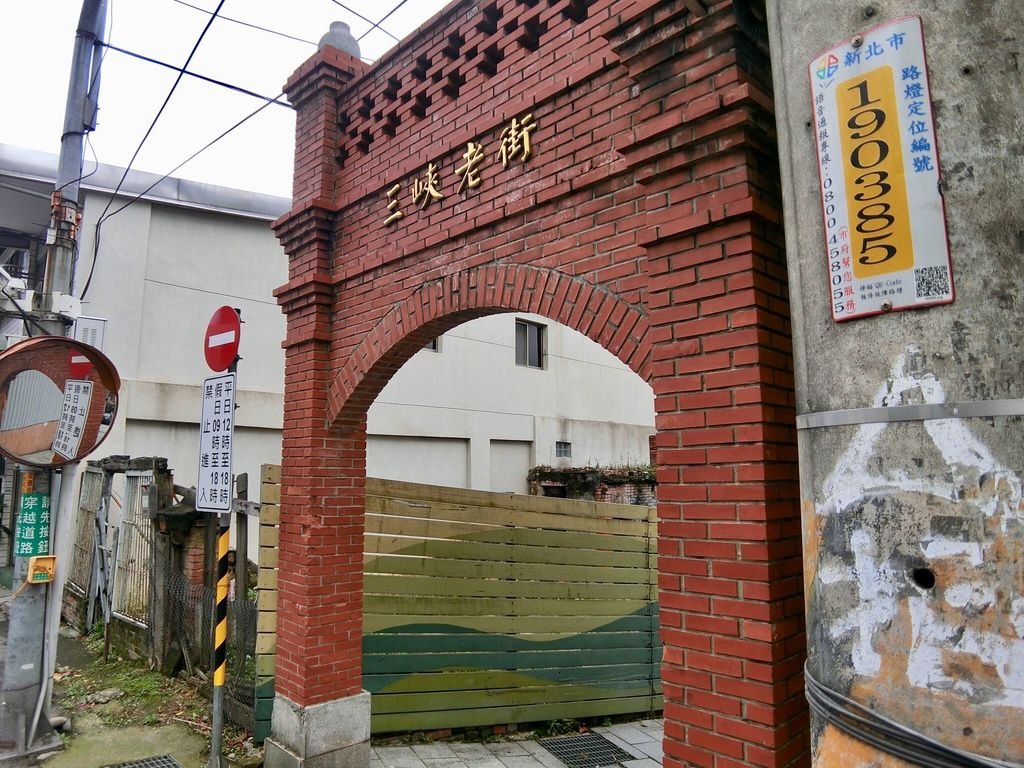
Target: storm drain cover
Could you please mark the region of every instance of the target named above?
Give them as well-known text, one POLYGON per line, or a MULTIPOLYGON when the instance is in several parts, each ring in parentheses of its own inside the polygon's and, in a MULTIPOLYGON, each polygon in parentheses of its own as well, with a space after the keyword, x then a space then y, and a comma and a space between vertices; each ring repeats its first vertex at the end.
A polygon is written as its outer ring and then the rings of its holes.
POLYGON ((115 766, 111 766, 111 768, 184 768, 171 755, 164 755, 162 756, 152 757, 120 763, 115 766))
POLYGON ((625 761, 637 760, 636 756, 628 753, 595 732, 575 735, 543 739, 539 741, 542 746, 562 762, 571 768, 596 768, 615 765, 625 761))

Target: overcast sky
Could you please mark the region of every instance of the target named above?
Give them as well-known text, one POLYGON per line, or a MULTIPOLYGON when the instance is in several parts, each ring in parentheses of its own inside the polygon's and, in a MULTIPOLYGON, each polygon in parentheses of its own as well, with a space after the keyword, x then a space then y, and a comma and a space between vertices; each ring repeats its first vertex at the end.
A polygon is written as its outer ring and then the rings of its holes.
MULTIPOLYGON (((191 63, 188 70, 274 98, 287 78, 315 49, 315 44, 333 21, 347 21, 360 43, 363 59, 375 60, 448 4, 446 0, 226 0, 191 63), (227 20, 233 19, 298 38, 294 40, 227 20), (379 23, 390 35, 373 28, 358 15, 379 23)), ((82 0, 7 0, 0 17, 0 143, 58 153, 74 36, 82 0)), ((210 183, 290 197, 294 116, 291 110, 274 104, 172 175, 210 183)), ((98 126, 86 151, 86 173, 95 156, 102 163, 123 166, 128 163, 178 75, 174 71, 109 50, 103 64, 98 126)), ((259 106, 260 100, 185 76, 132 167, 162 175, 259 106)), ((183 65, 219 0, 109 0, 107 41, 112 45, 178 66, 183 65)))

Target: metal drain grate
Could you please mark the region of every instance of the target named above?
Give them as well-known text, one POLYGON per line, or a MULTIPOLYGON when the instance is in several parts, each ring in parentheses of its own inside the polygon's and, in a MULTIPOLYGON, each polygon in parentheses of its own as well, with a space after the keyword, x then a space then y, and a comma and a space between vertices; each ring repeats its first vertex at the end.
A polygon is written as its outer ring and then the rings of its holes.
POLYGON ((184 768, 171 755, 164 755, 162 756, 152 757, 120 763, 108 768, 184 768))
POLYGON ((637 760, 637 757, 623 750, 597 733, 586 733, 575 735, 543 739, 539 741, 542 746, 562 762, 571 768, 596 768, 615 765, 625 761, 637 760))

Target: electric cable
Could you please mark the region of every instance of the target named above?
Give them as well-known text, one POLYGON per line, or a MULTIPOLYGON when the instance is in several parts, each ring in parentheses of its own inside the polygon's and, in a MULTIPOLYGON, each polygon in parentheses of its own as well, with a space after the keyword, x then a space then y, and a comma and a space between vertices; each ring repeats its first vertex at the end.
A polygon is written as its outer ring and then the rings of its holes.
MULTIPOLYGON (((386 32, 383 28, 379 26, 404 5, 409 0, 399 0, 396 6, 377 22, 373 27, 380 29, 393 38, 398 42, 398 38, 386 32)), ((368 35, 372 30, 372 28, 361 35, 356 41, 360 41, 368 35)), ((336 0, 331 0, 335 2, 340 5, 336 0)))
POLYGON ((291 105, 284 101, 279 101, 277 97, 272 98, 233 84, 193 72, 160 60, 110 44, 105 44, 105 48, 109 49, 127 56, 160 66, 197 79, 209 83, 240 93, 292 109, 291 105))
POLYGON ((27 313, 18 300, 13 297, 6 289, 0 289, 0 293, 9 300, 10 300, 21 316, 27 336, 32 338, 32 333, 30 329, 30 325, 34 325, 38 329, 46 336, 50 332, 33 317, 27 313))
MULTIPOLYGON (((285 33, 221 14, 219 18, 223 20, 254 29, 284 38, 316 47, 318 43, 285 33)), ((199 6, 190 3, 185 0, 173 0, 173 2, 200 12, 209 15, 211 12, 199 6)))
POLYGON ((816 680, 809 670, 809 664, 805 664, 804 671, 806 697, 811 709, 828 723, 855 739, 908 762, 927 768, 1022 768, 1022 764, 996 760, 967 752, 947 745, 883 716, 863 705, 835 691, 816 680))
MULTIPOLYGON (((358 38, 360 40, 371 32, 375 28, 379 30, 393 39, 398 42, 399 38, 387 30, 380 26, 387 17, 391 15, 397 7, 379 21, 375 22, 353 10, 338 0, 330 0, 336 5, 371 25, 371 29, 358 38)), ((404 4, 405 0, 399 3, 399 7, 404 4)))
MULTIPOLYGON (((103 211, 97 219, 93 245, 93 258, 88 278, 80 299, 84 298, 93 277, 97 259, 101 228, 116 197, 127 177, 136 158, 158 122, 173 95, 184 76, 184 73, 214 21, 218 16, 225 0, 219 0, 218 4, 205 25, 158 111, 125 168, 103 211)), ((260 109, 265 108, 268 104, 264 104, 260 109)), ((125 206, 117 210, 123 210, 125 206)))
POLYGON ((177 88, 184 76, 184 72, 197 52, 199 47, 213 23, 226 0, 219 0, 218 4, 204 27, 168 93, 128 163, 103 212, 97 220, 97 230, 102 223, 106 216, 109 209, 127 177, 132 165, 151 134, 177 88))
MULTIPOLYGON (((273 100, 269 100, 234 124, 159 178, 143 191, 134 196, 127 202, 109 214, 97 221, 93 243, 92 261, 87 279, 79 299, 84 300, 90 286, 98 258, 98 252, 101 235, 102 222, 119 213, 143 197, 156 186, 196 157, 224 138, 245 123, 257 115, 286 94, 282 93, 273 100)), ((109 202, 104 212, 110 208, 109 202)))

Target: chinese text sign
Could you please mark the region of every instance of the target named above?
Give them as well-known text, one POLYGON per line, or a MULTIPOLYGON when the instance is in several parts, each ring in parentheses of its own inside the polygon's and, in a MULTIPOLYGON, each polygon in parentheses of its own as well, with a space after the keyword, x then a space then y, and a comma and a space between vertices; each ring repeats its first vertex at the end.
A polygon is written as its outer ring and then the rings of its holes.
POLYGON ((30 493, 21 493, 16 521, 14 552, 15 556, 28 557, 43 554, 48 554, 50 533, 50 498, 48 493, 32 492, 30 493))
MULTIPOLYGON (((539 127, 531 112, 519 117, 514 117, 500 134, 497 155, 503 168, 507 169, 515 162, 525 163, 533 155, 533 144, 532 133, 539 127)), ((443 170, 431 161, 421 175, 413 178, 410 185, 410 202, 421 211, 431 204, 445 200, 443 170)), ((487 158, 486 148, 482 142, 469 141, 460 159, 463 163, 454 169, 454 174, 459 180, 456 192, 461 194, 464 189, 476 189, 482 182, 482 168, 487 158)), ((406 216, 401 204, 402 182, 390 185, 384 192, 384 225, 392 225, 406 216)))
POLYGON ((93 388, 92 381, 68 379, 65 384, 62 410, 51 449, 57 454, 71 460, 76 459, 88 416, 93 388))
POLYGON ((832 318, 839 322, 881 312, 953 302, 953 285, 921 21, 917 16, 882 25, 817 57, 809 67, 820 176, 832 318))
POLYGON ((235 392, 235 373, 226 373, 204 379, 202 390, 202 407, 199 467, 195 509, 209 512, 227 512, 231 510, 232 490, 233 423, 235 392))

